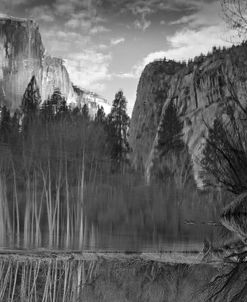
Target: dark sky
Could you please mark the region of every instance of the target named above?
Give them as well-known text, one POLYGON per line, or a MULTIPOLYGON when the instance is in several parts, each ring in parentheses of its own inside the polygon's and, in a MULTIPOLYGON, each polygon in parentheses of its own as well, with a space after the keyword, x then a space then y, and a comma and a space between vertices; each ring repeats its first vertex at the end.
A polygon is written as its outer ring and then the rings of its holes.
POLYGON ((167 57, 169 59, 183 60, 207 52, 215 45, 229 45, 224 23, 221 17, 220 2, 212 0, 83 0, 0 0, 0 14, 34 19, 39 23, 43 41, 48 54, 64 58, 72 81, 77 85, 97 92, 112 101, 117 90, 122 88, 129 102, 129 111, 133 107, 139 76, 145 64, 157 58, 167 57))

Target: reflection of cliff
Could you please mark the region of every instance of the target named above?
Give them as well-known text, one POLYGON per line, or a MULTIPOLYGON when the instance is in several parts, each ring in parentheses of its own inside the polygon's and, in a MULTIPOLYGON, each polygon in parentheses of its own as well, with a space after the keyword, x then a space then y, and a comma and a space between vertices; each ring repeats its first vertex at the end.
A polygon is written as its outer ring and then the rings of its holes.
MULTIPOLYGON (((40 90, 42 101, 51 96, 55 88, 59 88, 61 92, 65 97, 68 103, 72 106, 81 106, 81 104, 88 103, 89 109, 91 106, 94 112, 89 112, 93 115, 95 110, 92 105, 92 98, 87 101, 86 95, 95 95, 91 93, 84 93, 83 95, 75 89, 72 84, 68 73, 63 63, 62 59, 44 55, 44 48, 39 31, 39 27, 34 21, 30 20, 11 18, 1 18, 0 21, 0 104, 6 103, 12 112, 19 107, 25 90, 33 75, 35 76, 40 90)), ((106 109, 111 108, 103 98, 98 96, 94 98, 95 108, 102 106, 106 109)))

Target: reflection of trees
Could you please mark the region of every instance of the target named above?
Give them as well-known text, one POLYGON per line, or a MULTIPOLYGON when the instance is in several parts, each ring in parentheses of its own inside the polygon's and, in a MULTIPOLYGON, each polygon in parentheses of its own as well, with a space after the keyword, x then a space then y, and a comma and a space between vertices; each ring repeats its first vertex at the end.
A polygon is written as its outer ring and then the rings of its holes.
MULTIPOLYGON (((229 247, 228 255, 224 257, 220 271, 220 272, 201 292, 206 293, 207 297, 205 301, 222 301, 236 302, 247 301, 247 286, 246 282, 247 268, 247 249, 246 240, 247 236, 246 203, 247 193, 243 193, 224 209, 221 216, 221 221, 224 226, 238 235, 241 240, 234 242, 233 245, 229 247)), ((221 252, 223 252, 222 248, 221 252)))
POLYGON ((246 206, 247 197, 247 193, 245 192, 239 196, 231 203, 224 209, 221 215, 221 221, 224 226, 229 230, 236 233, 243 242, 246 243, 247 233, 247 222, 246 215, 247 211, 246 206))

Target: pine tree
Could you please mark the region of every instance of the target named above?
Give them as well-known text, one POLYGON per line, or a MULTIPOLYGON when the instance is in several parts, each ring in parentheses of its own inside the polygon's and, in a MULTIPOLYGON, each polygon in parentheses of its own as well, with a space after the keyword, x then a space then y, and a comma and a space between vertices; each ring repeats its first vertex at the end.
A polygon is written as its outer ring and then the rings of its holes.
POLYGON ((161 123, 158 130, 158 139, 155 151, 156 151, 156 155, 153 163, 151 171, 150 176, 154 176, 156 180, 163 180, 169 177, 177 183, 181 183, 179 185, 186 182, 189 178, 188 172, 190 169, 190 157, 187 149, 183 141, 182 137, 183 133, 182 134, 183 124, 179 117, 178 112, 173 100, 171 100, 167 106, 165 111, 162 117, 161 123))
POLYGON ((6 143, 8 142, 11 129, 11 120, 10 113, 6 106, 4 106, 1 108, 1 112, 0 129, 0 141, 4 143, 6 143))
POLYGON ((59 88, 55 88, 53 93, 50 99, 50 101, 54 109, 54 114, 57 114, 59 112, 63 112, 63 113, 67 111, 68 109, 65 98, 62 94, 60 89, 59 88))
POLYGON ((67 103, 64 97, 63 96, 59 103, 57 109, 57 118, 60 119, 64 119, 69 117, 69 109, 67 105, 67 103))
POLYGON ((106 116, 104 110, 104 109, 102 106, 98 108, 95 118, 95 122, 100 124, 104 124, 105 122, 106 116))
POLYGON ((43 121, 51 121, 55 119, 59 119, 64 118, 68 115, 69 111, 65 98, 63 97, 61 92, 59 88, 55 88, 55 89, 52 95, 42 104, 41 109, 41 116, 43 121))
POLYGON ((158 136, 158 150, 161 157, 165 155, 169 152, 175 152, 175 153, 179 152, 184 148, 184 144, 182 138, 182 133, 183 125, 178 116, 177 109, 174 104, 173 99, 168 105, 164 114, 161 125, 159 129, 158 136))
POLYGON ((41 112, 40 116, 42 121, 44 122, 48 122, 54 120, 55 117, 54 108, 52 104, 50 99, 49 99, 45 101, 44 101, 42 105, 41 104, 40 114, 41 112))
POLYGON ((113 103, 111 111, 108 117, 108 123, 107 127, 108 131, 108 138, 110 146, 111 152, 111 158, 113 165, 113 169, 119 170, 122 165, 127 162, 127 155, 130 149, 128 142, 128 131, 129 127, 130 119, 127 113, 127 103, 122 91, 116 93, 113 103))
POLYGON ((36 80, 35 76, 33 76, 30 82, 27 87, 25 92, 23 96, 21 108, 23 114, 22 129, 24 132, 28 129, 30 125, 38 115, 39 105, 41 101, 41 99, 39 89, 36 80))
POLYGON ((87 104, 83 104, 85 105, 82 107, 82 115, 83 119, 88 120, 90 119, 89 114, 89 109, 87 104))
POLYGON ((78 120, 79 116, 80 118, 81 113, 79 108, 77 107, 76 107, 71 110, 71 114, 70 115, 72 120, 74 121, 78 120))
POLYGON ((18 109, 16 110, 15 110, 14 114, 11 119, 11 128, 12 132, 18 134, 20 129, 20 122, 21 114, 19 109, 18 109))
POLYGON ((23 113, 28 116, 35 115, 37 112, 41 99, 39 89, 36 80, 35 76, 33 76, 30 82, 27 87, 23 96, 21 108, 23 113))

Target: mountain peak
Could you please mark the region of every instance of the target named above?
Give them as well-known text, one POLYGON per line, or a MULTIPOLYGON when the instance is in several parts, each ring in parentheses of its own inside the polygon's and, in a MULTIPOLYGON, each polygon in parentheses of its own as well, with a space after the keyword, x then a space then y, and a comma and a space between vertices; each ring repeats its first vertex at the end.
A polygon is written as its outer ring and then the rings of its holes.
POLYGON ((30 19, 17 18, 5 15, 0 15, 0 60, 1 64, 0 69, 0 91, 3 91, 0 95, 0 104, 7 104, 12 112, 20 106, 23 95, 32 77, 35 76, 41 95, 42 101, 47 100, 53 93, 55 89, 59 89, 69 105, 73 107, 81 107, 87 103, 92 112, 92 116, 96 113, 99 107, 103 106, 106 113, 109 113, 111 106, 104 98, 93 92, 78 88, 73 87, 71 80, 62 58, 56 58, 46 53, 39 30, 38 24, 34 21, 30 19))

